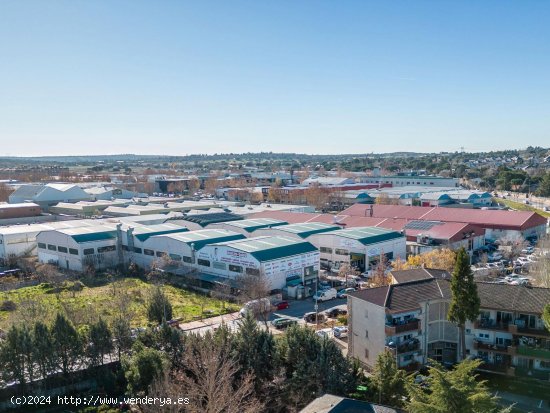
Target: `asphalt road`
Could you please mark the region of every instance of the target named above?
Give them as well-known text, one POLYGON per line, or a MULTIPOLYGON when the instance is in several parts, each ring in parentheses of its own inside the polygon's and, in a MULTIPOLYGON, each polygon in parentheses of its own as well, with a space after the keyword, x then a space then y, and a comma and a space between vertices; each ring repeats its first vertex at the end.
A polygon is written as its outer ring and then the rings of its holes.
MULTIPOLYGON (((272 313, 270 320, 281 317, 286 317, 293 318, 302 319, 304 314, 306 313, 315 311, 314 305, 315 303, 311 298, 307 298, 303 300, 290 300, 289 303, 290 305, 288 309, 282 310, 278 310, 272 313)), ((347 304, 347 298, 341 299, 335 299, 322 302, 319 302, 319 312, 326 310, 335 306, 347 304)))

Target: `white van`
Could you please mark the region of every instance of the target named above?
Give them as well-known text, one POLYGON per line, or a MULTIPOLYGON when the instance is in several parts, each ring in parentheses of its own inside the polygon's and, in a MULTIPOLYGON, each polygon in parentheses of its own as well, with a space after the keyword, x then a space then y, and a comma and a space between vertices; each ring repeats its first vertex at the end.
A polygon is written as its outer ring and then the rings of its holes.
POLYGON ((330 288, 330 289, 318 291, 317 292, 313 297, 313 300, 318 301, 325 301, 329 300, 334 299, 337 297, 337 293, 336 289, 332 288, 330 288))
POLYGON ((244 304, 243 308, 239 312, 241 317, 245 317, 247 312, 252 312, 255 317, 261 314, 265 314, 270 312, 272 307, 269 298, 263 298, 256 300, 250 301, 244 304))

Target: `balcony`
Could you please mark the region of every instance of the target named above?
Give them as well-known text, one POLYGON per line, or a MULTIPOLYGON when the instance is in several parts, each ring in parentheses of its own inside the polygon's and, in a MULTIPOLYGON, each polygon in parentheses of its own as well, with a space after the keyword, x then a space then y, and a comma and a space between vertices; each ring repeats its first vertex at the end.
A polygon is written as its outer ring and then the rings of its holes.
POLYGON ((393 356, 402 355, 413 352, 420 351, 420 341, 417 339, 411 339, 401 343, 396 347, 392 342, 385 346, 386 351, 389 351, 393 356))
POLYGON ((417 330, 420 328, 420 320, 416 319, 412 319, 398 324, 385 324, 385 332, 386 336, 393 336, 393 335, 405 332, 417 330))
POLYGON ((525 356, 540 359, 550 359, 550 349, 532 347, 520 345, 515 348, 517 355, 525 356))
POLYGON ((513 349, 511 346, 491 344, 492 343, 486 343, 481 341, 475 340, 474 343, 474 349, 477 350, 495 352, 513 355, 513 349))
POLYGON ((476 320, 474 323, 474 328, 479 329, 489 330, 493 330, 508 331, 509 326, 509 322, 497 322, 496 320, 490 319, 482 319, 480 320, 476 320))
MULTIPOLYGON (((513 334, 520 335, 532 336, 541 337, 550 337, 550 331, 543 329, 536 329, 523 327, 520 323, 519 325, 513 324, 509 324, 508 331, 513 334)), ((517 321, 522 321, 521 319, 517 321)))

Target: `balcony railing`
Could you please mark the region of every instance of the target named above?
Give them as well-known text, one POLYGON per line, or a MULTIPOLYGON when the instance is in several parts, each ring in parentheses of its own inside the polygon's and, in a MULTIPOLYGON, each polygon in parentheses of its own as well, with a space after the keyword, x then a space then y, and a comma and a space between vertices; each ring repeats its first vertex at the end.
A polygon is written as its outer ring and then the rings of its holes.
POLYGON ((508 330, 510 333, 515 334, 520 334, 528 336, 549 337, 550 337, 550 331, 547 330, 542 328, 541 329, 537 329, 522 327, 521 325, 511 324, 510 323, 508 330))
POLYGON ((404 332, 418 330, 420 327, 420 320, 416 319, 412 319, 400 324, 385 324, 385 331, 387 336, 390 336, 404 332))
POLYGON ((394 356, 398 355, 402 355, 420 350, 420 340, 416 339, 403 343, 402 343, 397 346, 390 344, 385 346, 386 350, 390 352, 394 356))
POLYGON ((499 330, 508 331, 509 322, 497 322, 496 320, 490 319, 480 319, 482 320, 477 320, 474 322, 474 326, 476 329, 480 329, 499 330))
POLYGON ((550 349, 532 347, 520 345, 521 346, 516 347, 516 354, 540 359, 550 359, 550 349))
POLYGON ((477 341, 478 340, 474 341, 474 349, 479 350, 495 352, 503 353, 508 354, 513 354, 513 349, 512 351, 511 346, 503 345, 499 345, 477 341))

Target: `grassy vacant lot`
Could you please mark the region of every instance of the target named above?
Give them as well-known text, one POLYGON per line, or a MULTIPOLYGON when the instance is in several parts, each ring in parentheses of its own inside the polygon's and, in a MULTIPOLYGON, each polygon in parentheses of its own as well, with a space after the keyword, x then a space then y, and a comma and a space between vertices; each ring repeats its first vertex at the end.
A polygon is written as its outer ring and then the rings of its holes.
POLYGON ((500 204, 505 206, 516 210, 529 211, 535 212, 547 218, 550 218, 550 213, 533 207, 534 206, 524 204, 519 202, 517 202, 507 199, 494 198, 495 201, 500 204))
MULTIPOLYGON (((15 322, 24 322, 31 323, 38 318, 48 323, 55 315, 59 311, 65 312, 72 322, 79 326, 95 322, 100 316, 109 322, 117 314, 123 314, 130 319, 132 327, 147 326, 146 308, 148 297, 153 285, 140 279, 134 278, 93 278, 74 282, 65 282, 60 289, 45 283, 35 286, 22 288, 4 292, 0 292, 0 329, 5 329, 15 322)), ((185 321, 189 321, 196 317, 200 316, 203 311, 209 316, 239 310, 237 305, 229 303, 168 285, 161 286, 173 306, 173 318, 181 318, 185 321)))

